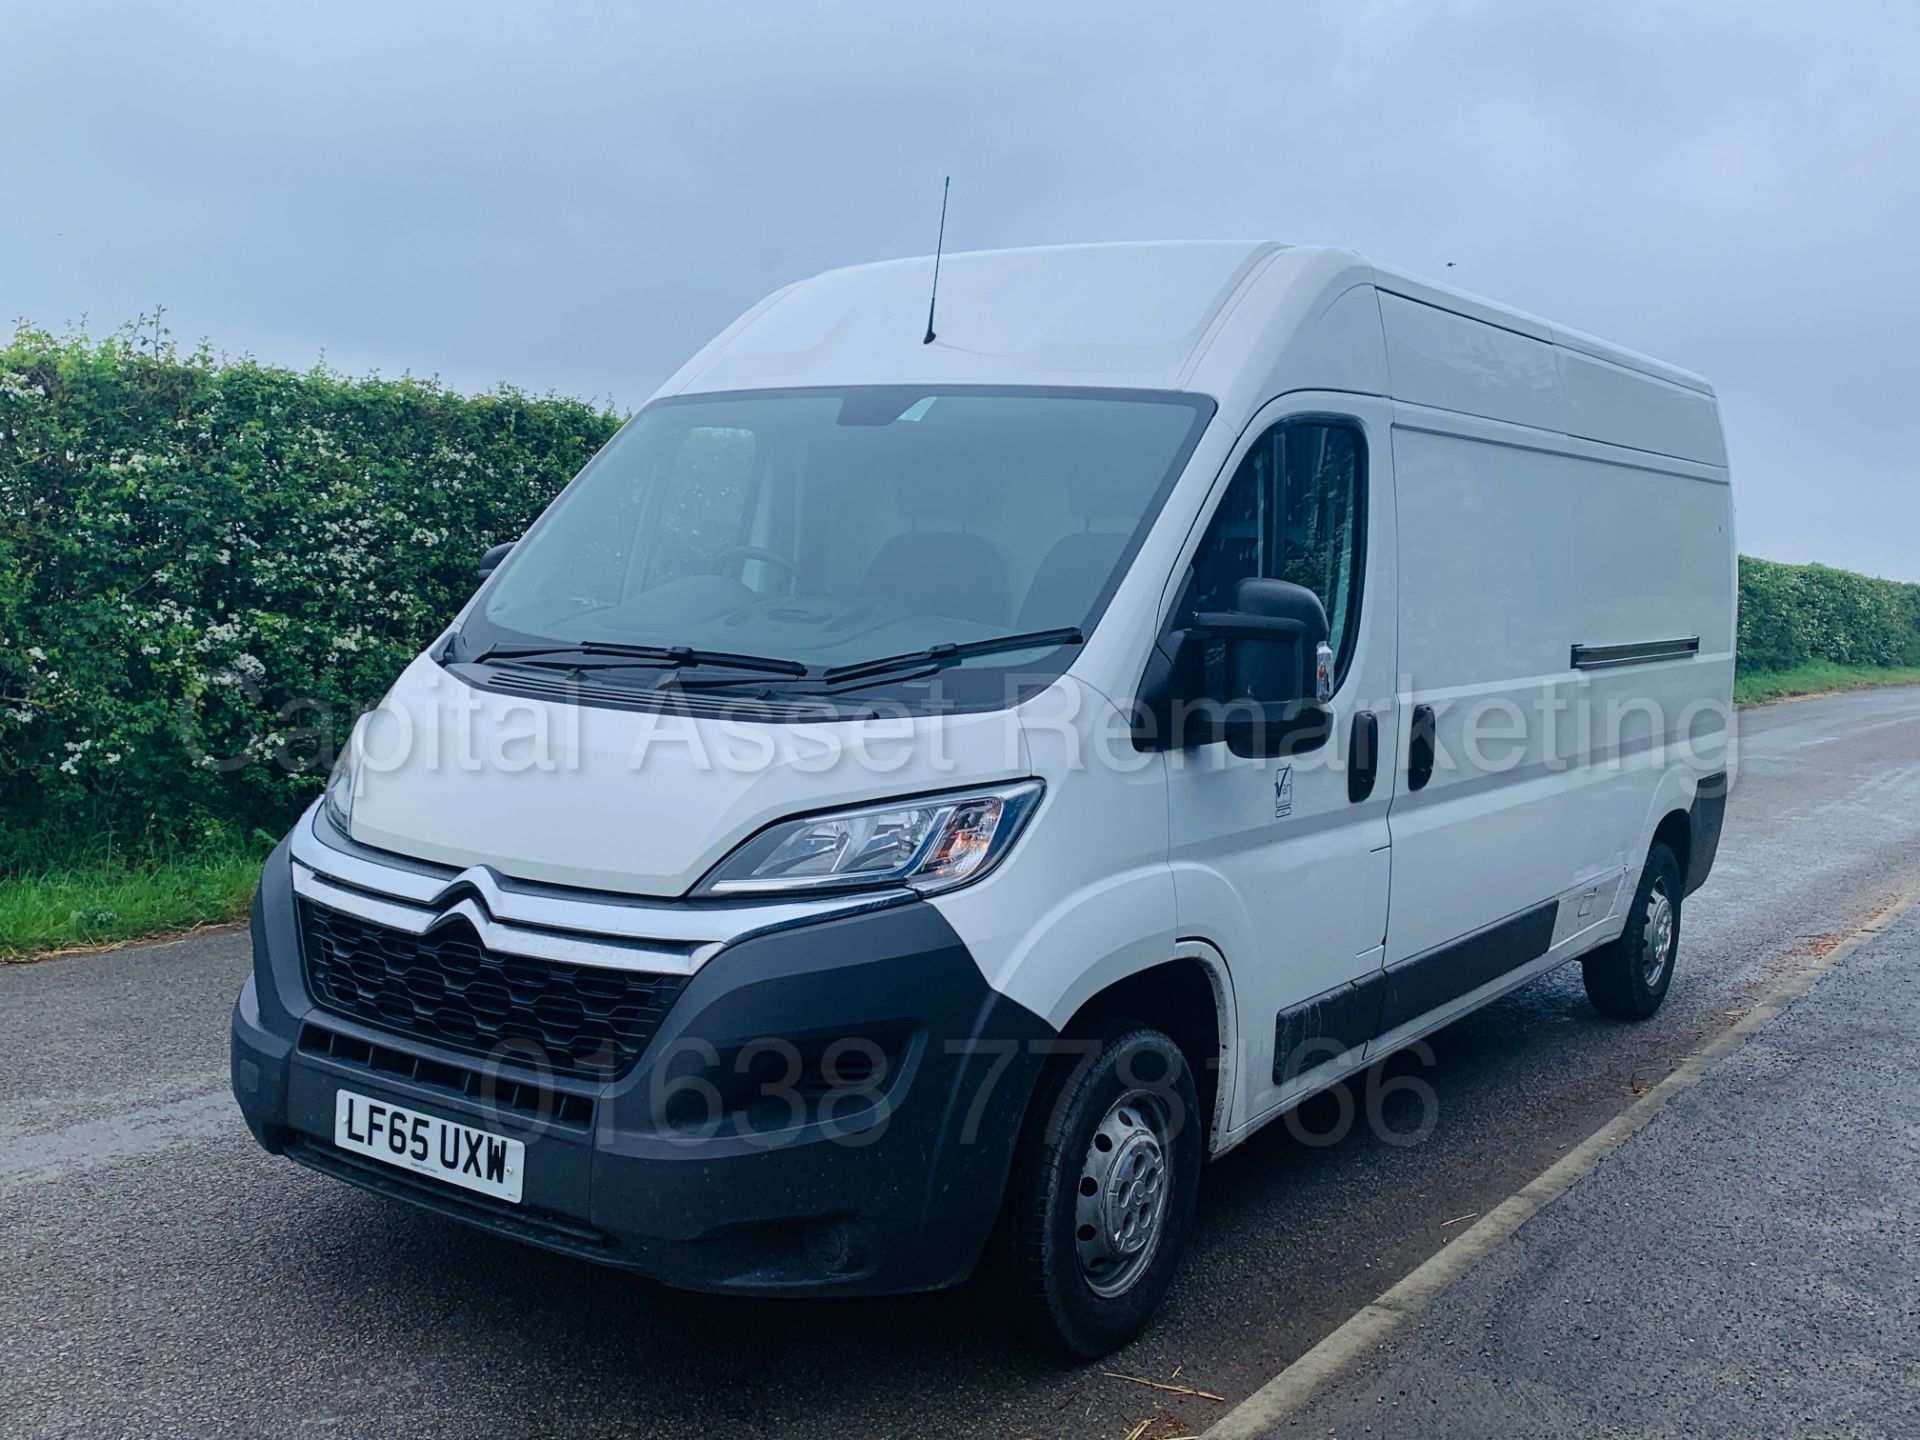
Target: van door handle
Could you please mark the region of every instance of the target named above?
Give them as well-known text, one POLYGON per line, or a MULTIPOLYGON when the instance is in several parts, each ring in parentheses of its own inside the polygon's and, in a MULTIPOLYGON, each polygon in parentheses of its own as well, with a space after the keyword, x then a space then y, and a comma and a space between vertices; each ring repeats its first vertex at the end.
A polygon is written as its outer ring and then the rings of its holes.
POLYGON ((1358 803, 1367 799, 1373 790, 1377 772, 1378 750, 1378 722, 1374 712, 1362 710, 1354 714, 1351 727, 1348 760, 1348 791, 1350 802, 1358 803))
POLYGON ((1410 791, 1418 791, 1425 787, 1432 777, 1436 755, 1435 713, 1431 705, 1415 705, 1412 715, 1408 762, 1408 787, 1410 791))

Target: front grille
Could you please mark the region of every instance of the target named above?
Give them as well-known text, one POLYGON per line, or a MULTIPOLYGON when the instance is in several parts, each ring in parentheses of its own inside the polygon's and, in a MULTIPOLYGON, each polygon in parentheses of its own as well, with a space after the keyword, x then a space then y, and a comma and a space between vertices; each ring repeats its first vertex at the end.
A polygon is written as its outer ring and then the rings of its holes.
POLYGON ((589 1096, 531 1081, 515 1080, 484 1068, 469 1068, 375 1044, 311 1023, 302 1026, 299 1049, 366 1072, 371 1076, 390 1077, 469 1100, 534 1121, 589 1130, 594 1116, 594 1101, 589 1096))
POLYGON ((604 1080, 631 1069, 686 981, 684 977, 559 963, 488 951, 465 919, 456 918, 418 937, 301 899, 303 950, 309 992, 322 1008, 384 1030, 418 1037, 467 1053, 527 1065, 544 1064, 557 1073, 604 1080))

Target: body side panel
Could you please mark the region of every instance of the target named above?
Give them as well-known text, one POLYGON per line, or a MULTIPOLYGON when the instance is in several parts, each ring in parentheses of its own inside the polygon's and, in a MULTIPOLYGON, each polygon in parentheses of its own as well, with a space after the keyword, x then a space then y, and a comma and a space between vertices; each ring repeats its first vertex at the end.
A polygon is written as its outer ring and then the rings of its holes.
POLYGON ((1401 663, 1409 704, 1428 704, 1435 712, 1438 759, 1432 783, 1395 801, 1390 965, 1574 887, 1638 865, 1665 795, 1689 792, 1688 779, 1722 766, 1734 639, 1728 585, 1732 543, 1724 472, 1408 404, 1396 404, 1395 451, 1401 513, 1401 663), (1572 668, 1572 646, 1675 640, 1698 636, 1697 655, 1591 671, 1572 668))

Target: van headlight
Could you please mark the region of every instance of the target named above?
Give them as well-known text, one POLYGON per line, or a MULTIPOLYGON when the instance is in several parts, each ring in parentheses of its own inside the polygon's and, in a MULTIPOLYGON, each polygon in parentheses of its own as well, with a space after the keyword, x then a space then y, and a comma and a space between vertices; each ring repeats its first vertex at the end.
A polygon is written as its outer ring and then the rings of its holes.
POLYGON ((322 805, 328 819, 342 835, 350 836, 350 825, 354 799, 359 788, 361 767, 359 739, 361 722, 356 721, 332 768, 323 796, 322 805))
POLYGON ((1005 786, 878 804, 779 822, 741 844, 703 879, 693 893, 704 896, 753 896, 904 885, 925 894, 946 890, 983 876, 1005 854, 1037 804, 1044 787, 1037 779, 1005 786))

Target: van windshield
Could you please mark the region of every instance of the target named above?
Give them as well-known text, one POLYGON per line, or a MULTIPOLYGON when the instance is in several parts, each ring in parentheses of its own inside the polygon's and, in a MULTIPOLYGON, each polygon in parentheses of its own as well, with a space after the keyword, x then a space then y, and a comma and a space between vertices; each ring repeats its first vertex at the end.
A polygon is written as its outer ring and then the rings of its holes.
MULTIPOLYGON (((679 648, 793 662, 752 672, 755 684, 806 683, 833 669, 941 646, 1077 628, 1090 631, 1214 408, 1207 398, 1153 391, 865 387, 683 396, 651 404, 614 438, 515 547, 459 636, 461 660, 544 645, 679 648)), ((1034 647, 967 657, 965 670, 1017 667, 1025 673, 1063 668, 1071 656, 1057 636, 1034 647)), ((660 678, 635 662, 608 668, 608 678, 650 688, 660 678)))

